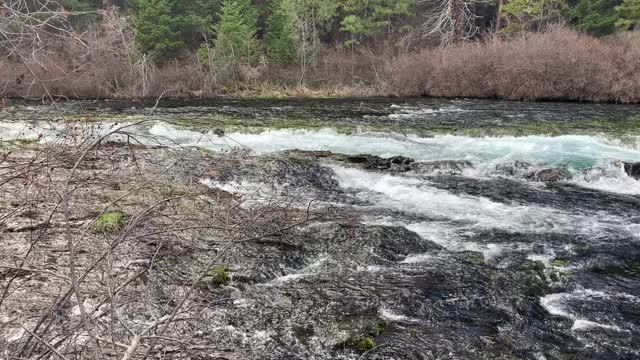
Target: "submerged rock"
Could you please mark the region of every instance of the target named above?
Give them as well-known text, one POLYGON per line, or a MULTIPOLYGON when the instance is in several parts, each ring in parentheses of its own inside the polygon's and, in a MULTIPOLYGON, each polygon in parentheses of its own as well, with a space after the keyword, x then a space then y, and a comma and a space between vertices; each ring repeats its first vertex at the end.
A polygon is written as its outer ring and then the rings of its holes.
POLYGON ((521 161, 516 161, 512 162, 501 163, 495 166, 495 172, 500 175, 511 176, 515 176, 527 170, 532 169, 533 165, 529 163, 521 161))
POLYGON ((531 181, 546 182, 555 182, 563 180, 571 179, 572 177, 571 173, 564 169, 555 169, 544 169, 531 172, 525 175, 526 179, 531 181))
POLYGON ((636 179, 640 180, 640 162, 634 163, 629 163, 625 162, 624 164, 623 162, 625 172, 630 176, 636 179))
POLYGON ((410 171, 414 162, 413 159, 401 156, 397 156, 389 158, 384 158, 372 155, 365 154, 363 155, 346 156, 340 160, 350 163, 364 165, 364 168, 370 170, 404 172, 410 171))
POLYGON ((434 161, 422 162, 413 164, 413 170, 432 175, 450 175, 457 176, 462 175, 462 173, 465 169, 472 168, 473 164, 469 161, 463 160, 442 160, 440 161, 434 161))
POLYGON ((283 152, 289 156, 319 159, 327 159, 357 165, 367 170, 387 171, 396 172, 407 172, 413 169, 416 160, 403 156, 396 156, 388 158, 384 158, 379 156, 367 154, 352 155, 348 155, 326 151, 315 151, 295 150, 283 152))

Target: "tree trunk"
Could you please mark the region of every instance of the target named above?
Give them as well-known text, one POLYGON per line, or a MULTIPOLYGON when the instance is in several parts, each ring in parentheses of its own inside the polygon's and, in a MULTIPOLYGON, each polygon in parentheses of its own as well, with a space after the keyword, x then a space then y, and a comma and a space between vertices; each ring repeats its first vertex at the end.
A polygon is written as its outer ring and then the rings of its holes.
POLYGON ((503 0, 498 0, 497 11, 495 27, 495 32, 497 33, 500 31, 501 25, 502 8, 503 4, 503 0))

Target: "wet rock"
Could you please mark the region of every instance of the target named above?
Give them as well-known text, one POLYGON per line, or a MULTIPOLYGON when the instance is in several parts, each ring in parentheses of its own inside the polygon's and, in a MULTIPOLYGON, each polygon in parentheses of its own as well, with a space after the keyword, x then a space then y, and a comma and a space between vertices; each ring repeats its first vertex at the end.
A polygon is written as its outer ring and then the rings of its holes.
POLYGON ((531 172, 525 175, 525 178, 530 181, 543 182, 555 182, 564 180, 571 179, 572 175, 566 170, 562 169, 541 169, 543 170, 538 170, 534 172, 531 172))
POLYGON ((384 158, 372 155, 365 154, 361 155, 347 156, 342 158, 342 161, 354 164, 363 165, 364 168, 370 170, 401 172, 406 172, 412 170, 413 159, 401 156, 397 156, 389 158, 384 158))
POLYGON ((529 163, 521 161, 516 161, 512 162, 501 163, 496 166, 495 170, 497 174, 509 176, 515 176, 519 174, 532 168, 534 166, 529 163))
POLYGON ((306 159, 327 159, 345 163, 353 164, 368 170, 399 172, 406 172, 412 170, 416 164, 414 160, 410 158, 402 156, 396 156, 388 158, 384 158, 379 156, 367 154, 351 155, 340 154, 329 151, 316 151, 294 150, 284 152, 287 156, 306 159))
POLYGON ((315 156, 303 157, 296 154, 282 153, 273 155, 242 160, 230 159, 220 156, 216 156, 206 159, 200 166, 199 172, 201 176, 220 182, 237 182, 268 183, 288 186, 297 189, 313 189, 322 191, 339 192, 339 184, 332 169, 321 165, 315 156))
POLYGON ((333 171, 329 168, 322 166, 316 162, 310 160, 293 158, 286 158, 277 160, 274 167, 273 172, 276 176, 276 180, 281 183, 286 183, 297 188, 308 187, 324 190, 338 191, 339 185, 334 175, 333 171))
POLYGON ((412 169, 421 173, 424 173, 432 175, 448 175, 457 176, 461 175, 464 170, 473 167, 473 164, 469 161, 445 160, 440 161, 434 161, 415 163, 413 164, 412 169))
POLYGON ((623 164, 625 172, 630 176, 636 179, 640 180, 640 162, 634 163, 625 163, 627 162, 623 163, 623 164))
POLYGON ((417 234, 403 227, 385 226, 371 226, 366 228, 366 233, 362 235, 362 240, 369 247, 373 248, 373 252, 382 258, 393 261, 403 260, 408 254, 418 254, 433 251, 441 250, 442 247, 432 242, 421 237, 417 234))

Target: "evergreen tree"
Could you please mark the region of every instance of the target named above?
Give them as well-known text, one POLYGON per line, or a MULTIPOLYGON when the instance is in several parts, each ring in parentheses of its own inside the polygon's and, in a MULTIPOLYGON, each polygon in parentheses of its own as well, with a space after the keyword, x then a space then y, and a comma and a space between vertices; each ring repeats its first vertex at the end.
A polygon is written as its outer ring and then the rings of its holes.
POLYGON ((297 61, 301 63, 311 63, 315 62, 315 55, 318 51, 321 38, 333 35, 332 26, 335 22, 341 0, 326 0, 322 1, 312 0, 286 0, 291 9, 291 13, 293 17, 296 53, 297 61))
POLYGON ((578 0, 577 4, 568 12, 578 30, 586 32, 593 35, 608 35, 616 32, 616 22, 619 18, 619 13, 615 7, 620 4, 620 0, 578 0))
POLYGON ((620 17, 616 23, 618 28, 626 30, 640 30, 640 0, 624 0, 622 4, 616 8, 619 11, 620 17))
POLYGON ((348 44, 353 44, 358 43, 367 37, 375 36, 385 29, 391 30, 391 26, 394 20, 401 16, 409 16, 411 13, 411 8, 415 4, 416 0, 347 0, 343 2, 342 8, 346 14, 341 23, 342 30, 351 34, 351 39, 348 44))
POLYGON ((252 5, 250 0, 224 0, 219 14, 220 20, 215 26, 216 38, 214 45, 218 56, 223 56, 228 59, 239 60, 243 60, 251 64, 257 61, 260 51, 259 43, 256 37, 258 16, 256 10, 252 5))
POLYGON ((174 55, 184 49, 196 47, 203 34, 209 33, 211 29, 211 18, 209 9, 213 6, 213 2, 209 0, 195 0, 191 1, 173 0, 132 0, 131 4, 134 10, 133 23, 136 33, 136 39, 142 52, 149 55, 156 60, 174 55))
POLYGON ((567 10, 567 4, 566 0, 513 0, 506 3, 503 7, 502 12, 507 21, 507 26, 501 31, 508 34, 530 31, 543 31, 549 24, 560 21, 563 17, 562 14, 567 10))
POLYGON ((291 62, 294 56, 295 48, 294 26, 292 12, 290 5, 287 0, 275 0, 272 6, 271 14, 268 19, 267 23, 266 38, 267 55, 270 61, 277 64, 285 64, 291 62))

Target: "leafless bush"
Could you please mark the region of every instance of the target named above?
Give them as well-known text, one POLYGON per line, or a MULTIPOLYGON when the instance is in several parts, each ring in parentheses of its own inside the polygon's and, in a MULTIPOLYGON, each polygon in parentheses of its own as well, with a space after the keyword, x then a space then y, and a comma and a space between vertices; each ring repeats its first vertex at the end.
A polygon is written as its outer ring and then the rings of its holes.
POLYGON ((640 87, 639 65, 637 61, 628 61, 640 57, 640 38, 637 34, 609 39, 597 39, 560 26, 544 33, 531 33, 526 36, 509 40, 489 39, 483 42, 467 43, 441 48, 423 50, 417 53, 398 57, 393 67, 393 78, 391 91, 400 95, 423 95, 453 97, 472 97, 518 99, 555 99, 601 101, 638 102, 640 87))
MULTIPOLYGON (((612 38, 594 38, 558 25, 543 33, 531 33, 509 39, 491 38, 475 42, 461 42, 445 47, 431 47, 415 52, 409 52, 393 57, 398 48, 324 48, 315 43, 313 62, 280 66, 269 64, 264 58, 255 66, 219 55, 213 48, 199 50, 197 54, 183 54, 180 59, 157 66, 136 49, 133 29, 114 7, 100 12, 102 20, 96 27, 77 35, 67 26, 53 32, 48 26, 29 20, 0 20, 0 32, 12 28, 12 21, 25 26, 30 35, 17 47, 6 41, 1 46, 5 55, 0 62, 0 97, 46 97, 52 100, 63 98, 130 98, 168 96, 177 97, 205 97, 225 94, 273 96, 277 95, 300 96, 326 95, 351 96, 393 95, 497 98, 530 100, 539 99, 634 102, 640 101, 639 37, 637 33, 624 33, 612 38), (51 40, 46 46, 38 41, 40 31, 51 40)), ((460 24, 450 11, 469 2, 450 3, 444 7, 447 20, 439 27, 450 39, 466 38, 468 26, 455 27, 460 24)), ((51 23, 65 24, 64 12, 56 12, 51 23)), ((20 10, 20 1, 13 3, 20 10)))

